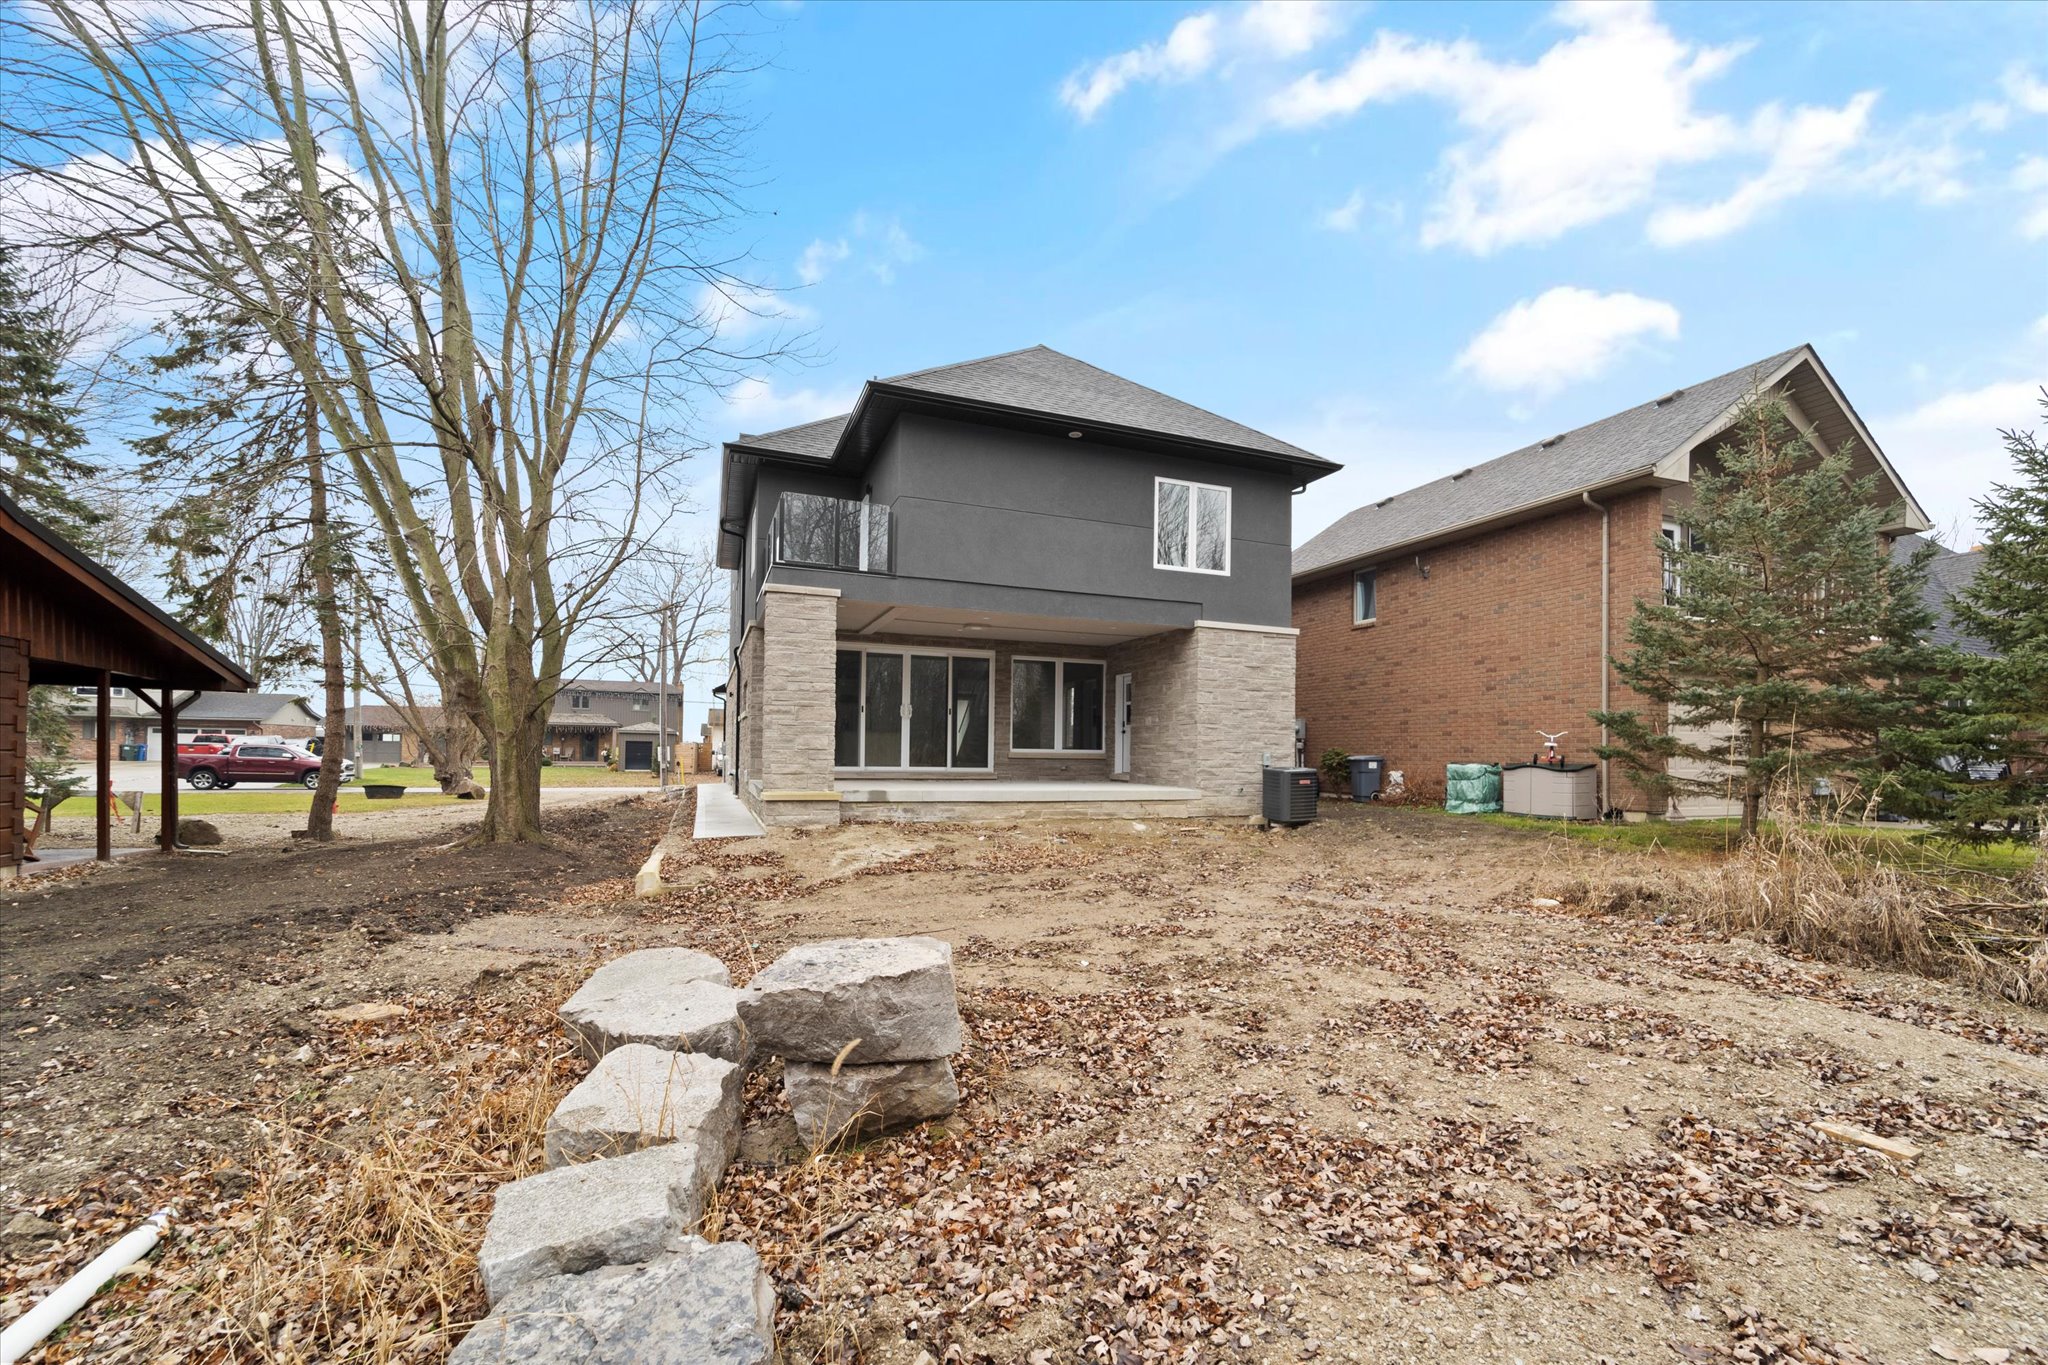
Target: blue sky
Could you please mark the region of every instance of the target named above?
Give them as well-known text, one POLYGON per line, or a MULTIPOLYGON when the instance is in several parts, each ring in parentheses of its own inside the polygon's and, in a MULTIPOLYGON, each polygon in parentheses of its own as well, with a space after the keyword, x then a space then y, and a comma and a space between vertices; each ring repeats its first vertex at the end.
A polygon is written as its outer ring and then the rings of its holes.
POLYGON ((2048 379, 2048 6, 1087 5, 832 4, 769 10, 763 44, 771 63, 741 93, 756 114, 755 271, 813 354, 743 387, 703 433, 714 440, 846 410, 862 380, 1042 342, 1348 463, 1296 503, 1297 542, 1354 506, 1795 344, 1812 341, 1937 523, 1965 544, 1976 534, 1969 502, 2006 469, 1994 428, 2037 423, 2032 386, 2048 379))

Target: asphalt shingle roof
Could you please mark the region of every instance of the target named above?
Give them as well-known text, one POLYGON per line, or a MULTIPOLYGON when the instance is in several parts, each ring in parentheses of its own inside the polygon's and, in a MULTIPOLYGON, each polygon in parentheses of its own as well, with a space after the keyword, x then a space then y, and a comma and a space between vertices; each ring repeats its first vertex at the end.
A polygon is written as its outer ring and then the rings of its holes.
POLYGON ((1787 364, 1804 347, 1796 347, 1659 398, 1350 512, 1294 551, 1293 572, 1297 576, 1368 557, 1377 551, 1537 505, 1649 469, 1722 412, 1749 394, 1760 378, 1787 364))
MULTIPOLYGON (((1922 595, 1924 604, 1935 614, 1935 624, 1929 638, 1931 643, 1953 647, 1971 654, 1989 655, 1992 651, 1986 643, 1962 632, 1953 618, 1951 599, 1972 582, 1984 559, 1982 551, 1956 552, 1936 543, 1937 555, 1930 561, 1922 595)), ((1893 558, 1902 563, 1929 542, 1926 537, 1908 534, 1897 537, 1893 544, 1893 558)))
MULTIPOLYGON (((1142 430, 1320 464, 1330 463, 1298 447, 1041 345, 1003 354, 934 368, 876 381, 890 387, 1057 416, 1062 418, 1142 430)), ((769 433, 741 436, 741 444, 787 453, 825 458, 830 456, 851 414, 847 414, 769 433)))
POLYGON ((248 693, 202 692, 178 713, 180 724, 203 721, 266 721, 281 710, 296 704, 301 705, 317 720, 320 714, 303 695, 284 693, 248 693))

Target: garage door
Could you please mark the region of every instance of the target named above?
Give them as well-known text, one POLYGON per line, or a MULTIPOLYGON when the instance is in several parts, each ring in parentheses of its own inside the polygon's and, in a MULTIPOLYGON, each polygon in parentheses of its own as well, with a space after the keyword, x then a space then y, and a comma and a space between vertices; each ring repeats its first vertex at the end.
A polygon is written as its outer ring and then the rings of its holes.
POLYGON ((628 739, 623 744, 623 766, 626 771, 652 771, 653 763, 653 741, 628 739))

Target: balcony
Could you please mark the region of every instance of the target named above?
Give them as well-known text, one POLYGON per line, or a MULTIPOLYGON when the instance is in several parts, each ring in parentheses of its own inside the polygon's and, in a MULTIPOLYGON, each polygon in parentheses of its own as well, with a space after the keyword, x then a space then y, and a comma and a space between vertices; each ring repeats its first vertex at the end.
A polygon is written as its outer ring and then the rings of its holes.
POLYGON ((880 574, 891 573, 891 509, 886 505, 814 494, 787 492, 780 495, 774 519, 773 556, 777 564, 880 574))

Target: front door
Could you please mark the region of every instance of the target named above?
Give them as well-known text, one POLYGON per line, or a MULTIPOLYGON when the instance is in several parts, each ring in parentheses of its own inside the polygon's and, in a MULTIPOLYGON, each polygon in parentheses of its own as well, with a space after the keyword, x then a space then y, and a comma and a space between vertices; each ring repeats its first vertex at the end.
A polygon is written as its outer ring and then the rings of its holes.
POLYGON ((1132 674, 1117 674, 1114 691, 1114 713, 1115 733, 1113 774, 1129 776, 1131 764, 1132 674))
POLYGON ((589 762, 595 762, 598 758, 598 736, 593 733, 587 733, 582 736, 580 748, 582 761, 589 762))

